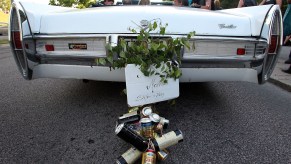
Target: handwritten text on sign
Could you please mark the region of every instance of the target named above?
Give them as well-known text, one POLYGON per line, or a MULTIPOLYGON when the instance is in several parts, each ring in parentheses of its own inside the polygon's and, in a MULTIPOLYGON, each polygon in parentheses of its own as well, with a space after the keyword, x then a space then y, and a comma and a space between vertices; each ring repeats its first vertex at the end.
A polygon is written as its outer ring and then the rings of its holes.
POLYGON ((144 76, 142 72, 139 70, 139 66, 135 66, 134 64, 128 64, 125 69, 126 83, 127 97, 128 105, 132 107, 132 106, 136 106, 154 103, 157 102, 173 99, 178 97, 179 95, 179 79, 173 80, 175 79, 168 79, 168 83, 164 83, 160 82, 161 78, 157 75, 155 75, 148 77, 144 76))

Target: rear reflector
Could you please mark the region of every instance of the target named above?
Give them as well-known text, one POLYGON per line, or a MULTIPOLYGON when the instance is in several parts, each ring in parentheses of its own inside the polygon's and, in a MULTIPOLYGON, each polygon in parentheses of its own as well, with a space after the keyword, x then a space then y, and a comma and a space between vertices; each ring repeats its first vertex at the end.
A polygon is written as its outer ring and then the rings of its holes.
POLYGON ((54 46, 52 45, 45 45, 46 52, 47 51, 54 51, 54 46))
POLYGON ((271 38, 271 42, 269 46, 269 53, 275 53, 275 52, 277 48, 277 42, 278 44, 277 40, 278 36, 276 35, 272 35, 271 38))
POLYGON ((245 55, 246 51, 245 48, 238 48, 237 51, 237 55, 245 55))
POLYGON ((13 34, 13 41, 16 49, 22 49, 22 44, 21 40, 20 33, 19 31, 14 31, 13 34))

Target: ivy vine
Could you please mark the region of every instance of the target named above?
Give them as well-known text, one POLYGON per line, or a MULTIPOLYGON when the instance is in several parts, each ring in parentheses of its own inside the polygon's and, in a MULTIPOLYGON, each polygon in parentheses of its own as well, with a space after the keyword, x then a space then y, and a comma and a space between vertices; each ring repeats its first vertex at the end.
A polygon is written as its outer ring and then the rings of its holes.
POLYGON ((136 29, 130 28, 129 29, 133 34, 137 34, 135 41, 128 43, 124 38, 120 38, 118 44, 115 46, 111 46, 111 44, 107 44, 106 49, 107 47, 108 54, 106 58, 100 58, 96 60, 97 64, 106 65, 107 62, 113 69, 125 67, 128 64, 132 64, 139 65, 141 71, 145 76, 158 75, 160 76, 162 82, 167 83, 167 79, 170 78, 178 79, 182 74, 181 70, 178 68, 181 63, 181 59, 184 48, 190 48, 189 39, 194 36, 194 32, 190 32, 186 37, 176 38, 169 37, 165 35, 168 24, 163 25, 161 22, 153 21, 153 23, 149 23, 147 28, 140 28, 138 32, 136 29))

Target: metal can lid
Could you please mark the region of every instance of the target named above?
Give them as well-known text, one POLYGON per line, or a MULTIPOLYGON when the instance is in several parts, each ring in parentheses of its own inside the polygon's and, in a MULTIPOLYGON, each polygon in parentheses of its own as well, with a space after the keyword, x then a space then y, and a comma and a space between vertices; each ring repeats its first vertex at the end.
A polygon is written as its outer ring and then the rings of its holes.
POLYGON ((115 132, 117 134, 121 131, 124 126, 124 123, 120 124, 116 127, 115 132))
POLYGON ((144 107, 142 110, 142 114, 145 116, 149 116, 152 112, 152 111, 151 107, 144 107))
POLYGON ((156 152, 152 149, 147 149, 146 153, 147 152, 156 152))
POLYGON ((150 120, 156 123, 160 122, 160 116, 158 114, 154 113, 153 112, 150 116, 149 114, 149 118, 152 119, 150 120))
POLYGON ((150 118, 142 118, 140 121, 141 125, 143 123, 147 123, 152 122, 150 118))
POLYGON ((161 150, 157 152, 158 159, 164 161, 168 156, 169 152, 166 150, 161 150))

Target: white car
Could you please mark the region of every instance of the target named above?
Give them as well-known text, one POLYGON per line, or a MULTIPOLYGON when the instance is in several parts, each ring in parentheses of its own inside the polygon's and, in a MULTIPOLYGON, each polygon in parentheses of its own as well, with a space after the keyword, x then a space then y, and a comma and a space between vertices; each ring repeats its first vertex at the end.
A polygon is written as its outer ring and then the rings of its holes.
POLYGON ((96 59, 106 57, 107 53, 105 45, 109 43, 115 46, 119 38, 134 38, 136 35, 128 31, 128 27, 136 27, 147 22, 158 19, 164 23, 168 23, 166 37, 184 37, 190 32, 195 31, 195 36, 189 41, 195 43, 195 50, 187 50, 183 52, 181 68, 183 74, 180 78, 180 82, 234 81, 246 81, 262 84, 269 78, 275 66, 282 43, 282 18, 279 6, 275 5, 268 5, 212 11, 187 7, 181 7, 157 5, 141 6, 134 5, 130 6, 107 6, 84 9, 77 9, 21 2, 12 3, 9 32, 9 38, 16 63, 23 77, 28 80, 39 78, 62 78, 83 79, 103 81, 125 81, 124 69, 113 70, 106 66, 96 64, 96 59))

